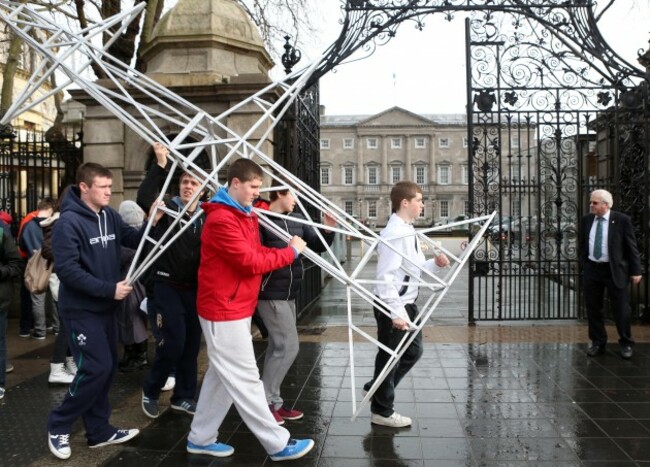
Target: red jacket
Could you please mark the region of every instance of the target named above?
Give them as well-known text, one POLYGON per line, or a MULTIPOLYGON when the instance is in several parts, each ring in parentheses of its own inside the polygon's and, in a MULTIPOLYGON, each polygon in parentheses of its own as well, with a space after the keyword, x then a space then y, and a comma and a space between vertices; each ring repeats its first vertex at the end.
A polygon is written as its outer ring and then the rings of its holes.
POLYGON ((294 249, 288 246, 280 249, 264 247, 261 243, 257 216, 253 212, 249 215, 237 209, 217 202, 202 203, 206 218, 201 237, 201 258, 198 277, 197 311, 202 318, 212 321, 230 321, 252 317, 256 306, 263 274, 293 263, 295 256, 294 249))

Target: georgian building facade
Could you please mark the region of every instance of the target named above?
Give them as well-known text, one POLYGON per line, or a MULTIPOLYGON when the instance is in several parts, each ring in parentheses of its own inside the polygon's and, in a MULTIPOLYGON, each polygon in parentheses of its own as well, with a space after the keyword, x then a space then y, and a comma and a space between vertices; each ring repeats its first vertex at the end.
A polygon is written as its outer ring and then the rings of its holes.
POLYGON ((398 107, 394 107, 374 115, 321 116, 320 171, 321 193, 351 215, 355 216, 367 225, 376 228, 384 227, 391 213, 390 192, 393 184, 401 180, 412 180, 422 187, 425 205, 424 210, 416 224, 421 227, 439 223, 444 224, 468 213, 468 161, 467 152, 468 142, 466 119, 465 114, 429 114, 419 115, 398 107))

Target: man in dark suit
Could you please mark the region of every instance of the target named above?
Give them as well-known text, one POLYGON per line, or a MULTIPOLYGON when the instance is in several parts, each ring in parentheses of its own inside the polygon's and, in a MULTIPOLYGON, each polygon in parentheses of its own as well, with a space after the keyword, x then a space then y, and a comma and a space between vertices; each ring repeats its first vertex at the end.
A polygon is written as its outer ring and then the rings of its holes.
POLYGON ((603 309, 604 289, 608 290, 618 334, 622 358, 627 359, 632 358, 634 342, 631 335, 631 313, 628 301, 628 283, 637 284, 641 281, 641 265, 631 218, 623 213, 611 211, 613 204, 612 194, 605 190, 594 190, 590 197, 590 213, 582 218, 579 249, 580 253, 580 261, 583 268, 583 283, 591 344, 586 353, 591 357, 604 353, 607 339, 603 309))

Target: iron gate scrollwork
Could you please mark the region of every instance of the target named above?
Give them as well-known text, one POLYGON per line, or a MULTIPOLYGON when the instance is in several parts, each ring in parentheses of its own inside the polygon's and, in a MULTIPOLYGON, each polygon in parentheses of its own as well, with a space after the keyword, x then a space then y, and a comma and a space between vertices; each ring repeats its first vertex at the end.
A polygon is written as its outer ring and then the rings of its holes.
MULTIPOLYGON (((552 8, 521 8, 519 12, 477 12, 467 21, 468 91, 468 135, 470 142, 470 209, 476 215, 497 211, 497 218, 472 261, 470 275, 470 320, 569 319, 583 317, 577 242, 579 220, 588 210, 589 193, 596 188, 606 188, 614 194, 615 208, 631 215, 635 224, 647 283, 648 263, 648 240, 646 236, 648 188, 647 172, 648 134, 647 104, 640 96, 648 85, 641 71, 625 63, 608 48, 597 30, 592 1, 558 4, 552 8), (577 45, 584 39, 592 42, 577 52, 568 37, 577 45)), ((648 306, 646 294, 633 294, 635 314, 640 317, 648 306)))

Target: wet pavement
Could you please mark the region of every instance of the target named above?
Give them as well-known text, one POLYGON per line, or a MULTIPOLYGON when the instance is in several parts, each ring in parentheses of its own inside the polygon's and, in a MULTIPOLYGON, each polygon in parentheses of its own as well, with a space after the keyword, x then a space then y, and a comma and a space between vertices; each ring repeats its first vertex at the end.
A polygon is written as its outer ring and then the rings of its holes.
MULTIPOLYGON (((637 344, 634 357, 629 362, 620 358, 617 345, 610 344, 605 355, 589 359, 584 352, 587 339, 586 325, 581 322, 467 326, 462 308, 464 289, 452 290, 448 298, 451 310, 441 311, 424 330, 425 349, 423 357, 397 389, 396 410, 414 419, 412 427, 400 429, 371 426, 368 408, 352 422, 352 398, 347 337, 347 307, 335 282, 330 282, 314 312, 300 323, 302 349, 281 390, 288 404, 306 412, 304 419, 285 423, 293 437, 312 437, 317 445, 307 457, 287 463, 300 466, 345 467, 370 466, 650 466, 650 326, 633 326, 637 344)), ((47 379, 53 336, 42 342, 18 337, 16 319, 9 324, 9 360, 17 369, 7 377, 7 394, 0 404, 0 466, 172 466, 195 465, 268 466, 273 464, 233 408, 224 422, 219 439, 236 448, 233 457, 218 459, 186 454, 185 447, 191 417, 169 411, 168 392, 160 400, 164 412, 157 420, 149 420, 140 410, 140 386, 145 372, 119 373, 111 393, 113 425, 141 428, 141 434, 125 445, 90 450, 85 445, 82 426, 78 422, 72 434, 72 458, 60 462, 49 453, 46 443, 45 421, 50 408, 58 404, 67 388, 48 385, 47 379)), ((354 344, 357 398, 363 383, 372 373, 375 347, 363 340, 354 344)), ((356 301, 353 307, 355 319, 371 333, 373 322, 364 302, 356 301)), ((265 341, 255 337, 256 354, 262 366, 265 341)), ((207 363, 202 351, 199 368, 204 371, 207 363)))

